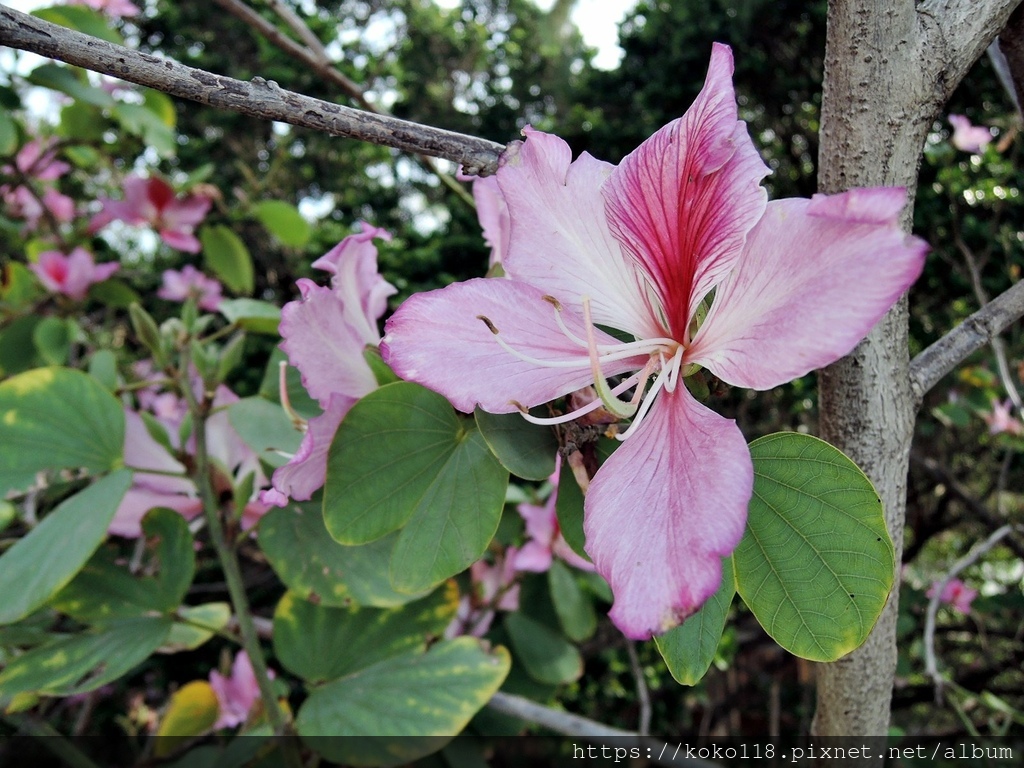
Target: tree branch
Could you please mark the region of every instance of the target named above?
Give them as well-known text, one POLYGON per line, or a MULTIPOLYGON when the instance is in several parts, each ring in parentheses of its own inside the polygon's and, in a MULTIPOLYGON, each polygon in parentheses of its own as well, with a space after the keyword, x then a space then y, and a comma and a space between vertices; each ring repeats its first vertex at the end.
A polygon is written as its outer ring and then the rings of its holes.
POLYGON ((1015 102, 1019 110, 1024 102, 1024 6, 1019 6, 1011 15, 1005 27, 1000 33, 998 39, 998 48, 1004 59, 1007 67, 1012 89, 1011 93, 1015 96, 1015 102))
POLYGON ((992 342, 1001 331, 1024 315, 1024 281, 1020 281, 991 301, 913 359, 910 368, 911 388, 919 404, 925 394, 943 377, 975 351, 992 342))
POLYGON ((449 160, 461 165, 467 174, 493 175, 504 146, 491 141, 398 119, 369 113, 312 98, 282 89, 274 82, 256 78, 248 83, 186 66, 168 59, 142 53, 64 28, 0 5, 0 44, 34 53, 159 90, 180 98, 269 120, 283 122, 336 136, 350 138, 449 160))

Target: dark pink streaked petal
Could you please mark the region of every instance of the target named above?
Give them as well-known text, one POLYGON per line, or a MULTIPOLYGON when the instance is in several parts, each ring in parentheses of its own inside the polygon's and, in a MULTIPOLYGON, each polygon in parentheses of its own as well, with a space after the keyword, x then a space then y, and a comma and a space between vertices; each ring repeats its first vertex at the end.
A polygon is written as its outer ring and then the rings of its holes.
MULTIPOLYGON (((544 403, 592 383, 587 350, 571 342, 556 325, 555 309, 540 289, 515 280, 497 279, 476 279, 410 297, 388 321, 381 349, 384 359, 401 378, 421 384, 445 396, 458 410, 471 413, 477 404, 493 414, 517 411, 514 400, 529 408, 544 403), (486 316, 499 331, 503 340, 518 352, 545 361, 573 361, 576 367, 546 367, 521 359, 503 348, 479 316, 486 316)), ((642 368, 647 358, 634 357, 603 366, 605 376, 642 368)), ((586 334, 581 315, 567 308, 561 314, 566 325, 581 339, 586 334)), ((598 330, 598 344, 618 344, 614 338, 598 330)))
POLYGON ((173 199, 168 203, 162 213, 162 220, 167 228, 185 232, 191 232, 193 228, 204 220, 213 202, 209 197, 192 194, 179 199, 173 199))
POLYGON ((624 159, 603 188, 611 231, 647 271, 661 300, 673 338, 684 341, 691 317, 700 299, 730 271, 740 255, 746 235, 763 213, 768 195, 759 183, 769 172, 752 143, 744 123, 738 121, 736 100, 732 84, 733 60, 729 47, 715 44, 706 81, 698 97, 683 117, 665 126, 624 159))
POLYGON ((260 496, 262 501, 279 506, 284 506, 289 498, 300 501, 310 499, 315 491, 324 486, 329 450, 338 427, 346 414, 356 400, 335 393, 323 413, 309 420, 307 430, 297 452, 287 464, 276 469, 273 475, 273 489, 260 496))
POLYGON ((511 229, 507 254, 502 263, 507 276, 533 285, 579 312, 582 296, 591 298, 594 322, 646 337, 663 335, 646 304, 644 279, 609 232, 600 188, 614 167, 585 153, 572 163, 569 147, 561 138, 526 128, 527 141, 516 145, 507 152, 496 177, 509 212, 511 229))
POLYGON ((711 310, 687 355, 687 361, 702 364, 729 384, 756 389, 770 389, 830 363, 850 352, 921 273, 927 248, 923 241, 905 234, 897 223, 906 198, 902 188, 859 189, 833 196, 773 201, 749 237, 744 254, 734 273, 718 288, 711 310))
POLYGON ((642 640, 667 631, 698 609, 720 586, 722 558, 730 553, 742 537, 753 486, 753 467, 748 447, 736 424, 701 406, 680 384, 673 393, 662 392, 641 427, 601 466, 586 495, 584 524, 587 550, 601 576, 607 580, 616 598, 609 617, 629 637, 642 640))
POLYGON ((297 284, 302 295, 301 301, 289 302, 282 310, 280 332, 284 339, 281 348, 301 373, 303 383, 308 392, 325 407, 334 393, 358 399, 376 388, 376 380, 363 355, 365 342, 347 321, 344 304, 333 290, 318 286, 308 279, 300 279, 297 284))

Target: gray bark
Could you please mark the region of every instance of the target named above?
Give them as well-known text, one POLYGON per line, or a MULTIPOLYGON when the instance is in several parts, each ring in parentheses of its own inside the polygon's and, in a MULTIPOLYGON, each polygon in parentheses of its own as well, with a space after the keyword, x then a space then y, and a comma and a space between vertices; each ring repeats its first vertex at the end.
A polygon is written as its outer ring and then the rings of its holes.
MULTIPOLYGON (((958 82, 1003 26, 1020 0, 934 0, 915 6, 914 0, 832 0, 829 9, 819 160, 819 189, 829 194, 857 186, 895 185, 914 190, 926 133, 958 82)), ((882 499, 898 565, 902 554, 909 453, 920 390, 912 387, 908 347, 908 311, 905 299, 898 303, 851 355, 822 371, 820 379, 821 437, 840 448, 865 470, 882 499)), ((813 731, 822 736, 884 735, 888 732, 891 696, 896 664, 896 624, 899 586, 897 569, 896 584, 880 620, 863 646, 837 662, 816 665, 818 700, 813 731)), ((902 221, 909 230, 912 209, 909 205, 902 221)))

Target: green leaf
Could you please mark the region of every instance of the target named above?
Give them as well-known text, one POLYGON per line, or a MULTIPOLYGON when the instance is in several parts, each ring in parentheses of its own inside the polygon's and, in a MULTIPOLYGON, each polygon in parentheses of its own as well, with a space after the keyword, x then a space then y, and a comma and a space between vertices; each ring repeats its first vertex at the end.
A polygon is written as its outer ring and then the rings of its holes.
POLYGON ((62 638, 17 657, 0 673, 0 697, 29 692, 55 696, 69 696, 94 690, 121 677, 149 657, 165 641, 171 626, 171 619, 163 617, 142 617, 112 622, 95 631, 62 638))
POLYGON ((229 422, 241 438, 263 461, 275 467, 285 464, 288 459, 281 453, 292 454, 297 452, 303 436, 295 427, 280 405, 271 402, 261 397, 249 397, 241 400, 228 407, 229 422))
POLYGON ((163 653, 172 653, 196 649, 212 638, 216 633, 226 628, 231 618, 231 606, 223 601, 193 606, 183 606, 176 613, 177 621, 173 624, 165 641, 159 650, 163 653))
POLYGON ((354 405, 339 428, 329 454, 323 517, 332 536, 345 544, 359 544, 373 541, 403 526, 391 560, 391 583, 398 591, 413 592, 424 590, 465 569, 482 555, 498 526, 509 475, 492 455, 472 420, 458 417, 443 397, 414 383, 400 382, 375 390, 354 405))
POLYGON ((552 429, 529 423, 519 413, 505 414, 492 414, 477 408, 475 418, 481 434, 491 450, 505 468, 512 474, 527 480, 546 480, 555 470, 555 459, 559 448, 552 429))
POLYGON ((561 626, 567 637, 575 641, 580 642, 590 637, 596 629, 597 619, 592 600, 581 587, 572 569, 559 560, 554 559, 548 572, 548 578, 551 598, 561 626))
POLYGON ((105 537, 107 529, 124 495, 131 484, 132 474, 126 470, 118 470, 64 501, 25 536, 17 541, 0 559, 0 593, 5 597, 0 603, 0 624, 14 623, 41 606, 70 581, 86 563, 105 537))
POLYGON ((488 653, 480 641, 468 636, 437 643, 425 654, 413 651, 374 665, 313 691, 300 709, 297 720, 298 731, 310 747, 332 761, 355 765, 393 765, 410 761, 441 748, 465 727, 474 714, 493 696, 508 673, 511 661, 506 650, 499 647, 488 653), (318 739, 319 736, 364 736, 399 737, 395 739, 318 739))
POLYGON ((96 11, 86 7, 71 5, 59 5, 53 7, 40 9, 33 11, 32 15, 49 22, 72 29, 97 38, 119 45, 124 45, 123 38, 110 24, 104 15, 96 11))
MULTIPOLYGON (((169 129, 174 129, 177 121, 177 113, 174 102, 168 95, 160 91, 143 88, 143 102, 146 108, 152 112, 159 121, 169 129)), ((184 187, 189 188, 197 181, 192 181, 184 187)))
MULTIPOLYGON (((25 265, 19 262, 9 261, 2 269, 0 276, 0 299, 12 309, 23 307, 33 301, 39 296, 41 289, 38 279, 25 265)), ((38 320, 38 316, 21 317, 21 321, 32 319, 38 320)))
POLYGON ((61 368, 42 368, 20 374, 0 383, 0 446, 0 491, 27 488, 39 471, 72 468, 84 468, 93 472, 104 472, 122 463, 125 421, 123 407, 103 386, 86 374, 76 370, 61 368))
POLYGON ((373 373, 378 386, 384 386, 401 380, 388 365, 383 359, 378 347, 374 345, 368 345, 364 348, 363 355, 373 373))
POLYGON ((682 624, 655 639, 657 647, 674 679, 681 684, 690 686, 695 685, 703 678, 713 661, 723 633, 731 603, 736 592, 732 561, 730 557, 723 560, 723 575, 720 587, 697 612, 682 624))
POLYGON ((207 268, 214 274, 234 293, 246 295, 251 294, 254 288, 254 274, 252 260, 248 250, 240 238, 230 229, 223 225, 209 225, 201 228, 199 235, 207 268))
POLYGON ((140 295, 124 281, 116 278, 111 278, 102 282, 91 285, 88 291, 88 297, 109 307, 118 308, 127 308, 133 303, 142 301, 140 295))
MULTIPOLYGON (((33 339, 34 330, 42 319, 39 315, 32 314, 17 319, 5 327, 0 335, 0 376, 11 376, 28 370, 38 364, 38 356, 33 339)), ((2 467, 4 462, 0 458, 0 491, 3 491, 2 467)), ((2 430, 2 422, 0 422, 0 430, 2 430)))
POLYGON ((295 206, 283 200, 265 200, 253 205, 253 214, 274 237, 285 246, 300 248, 305 246, 311 237, 312 231, 310 225, 302 216, 295 206))
POLYGON ((141 138, 147 146, 154 149, 161 155, 166 157, 174 154, 177 149, 176 135, 172 127, 168 126, 160 114, 154 112, 145 105, 120 102, 114 106, 111 113, 125 131, 141 138))
POLYGON ((247 331, 277 336, 281 314, 280 308, 268 302, 253 299, 241 298, 242 299, 222 300, 217 309, 230 321, 247 331))
POLYGON ((584 498, 567 459, 561 462, 558 486, 558 495, 556 501, 556 513, 561 533, 572 550, 582 557, 589 558, 585 550, 585 536, 583 527, 584 511, 584 498))
POLYGON ((18 133, 16 124, 5 110, 0 110, 0 156, 6 156, 14 154, 18 147, 18 133))
POLYGON ((48 365, 60 366, 66 363, 70 350, 73 334, 68 322, 59 318, 50 316, 42 319, 33 329, 33 342, 42 360, 48 365))
POLYGON ((99 143, 109 125, 99 108, 81 101, 74 101, 62 108, 60 114, 60 122, 57 127, 57 131, 60 136, 78 141, 90 141, 99 143))
POLYGON ((507 614, 504 618, 504 626, 509 636, 516 658, 520 662, 531 677, 542 683, 557 684, 570 682, 579 678, 583 671, 583 662, 578 650, 561 635, 543 624, 519 612, 507 614))
POLYGON ((413 649, 425 651, 429 643, 439 639, 455 615, 459 597, 456 583, 449 581, 427 598, 393 609, 356 608, 337 608, 313 605, 290 591, 284 595, 275 610, 273 635, 275 655, 288 670, 313 684, 337 679, 413 649))
POLYGON ((286 586, 308 600, 328 606, 348 606, 353 604, 386 608, 404 604, 421 596, 397 593, 391 586, 389 576, 389 558, 398 534, 393 534, 363 546, 344 546, 336 542, 326 531, 319 503, 302 503, 272 510, 261 519, 259 526, 259 543, 270 564, 286 586))
POLYGON ((738 592, 770 636, 792 654, 815 661, 834 661, 858 647, 866 638, 882 610, 894 581, 894 552, 886 530, 881 502, 866 475, 840 451, 819 439, 795 433, 777 433, 751 443, 755 478, 746 534, 733 555, 738 592))
POLYGON ((70 67, 53 63, 46 63, 37 67, 28 75, 27 80, 35 85, 59 91, 75 99, 97 107, 109 108, 115 106, 116 102, 108 93, 100 88, 89 85, 84 70, 74 67, 70 67))
POLYGON ((109 391, 113 392, 117 387, 118 380, 116 355, 110 350, 103 349, 95 351, 89 360, 89 375, 98 381, 109 391))

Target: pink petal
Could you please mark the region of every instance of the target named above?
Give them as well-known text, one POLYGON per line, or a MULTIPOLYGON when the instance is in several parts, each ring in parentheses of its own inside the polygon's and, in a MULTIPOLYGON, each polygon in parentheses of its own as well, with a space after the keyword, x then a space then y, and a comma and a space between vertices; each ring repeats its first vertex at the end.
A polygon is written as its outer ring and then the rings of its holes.
POLYGON ((543 573, 550 569, 552 561, 552 551, 549 547, 545 547, 540 541, 534 540, 528 542, 517 552, 513 561, 513 565, 516 570, 543 573))
POLYGON ((508 208, 511 225, 508 253, 502 264, 507 275, 538 287, 572 309, 580 311, 582 295, 590 296, 595 322, 645 337, 663 335, 646 304, 642 276, 612 236, 606 220, 600 188, 614 167, 585 153, 570 165, 571 151, 562 138, 525 128, 526 142, 509 148, 496 177, 508 208))
POLYGON ((604 188, 611 231, 647 271, 660 298, 673 339, 683 340, 699 300, 730 271, 739 257, 747 234, 763 213, 768 195, 759 183, 769 171, 760 158, 743 123, 737 120, 737 107, 731 79, 734 65, 729 47, 715 43, 705 85, 685 115, 662 128, 626 158, 612 174, 604 188))
MULTIPOLYGON (((388 321, 381 351, 385 360, 401 378, 419 383, 445 396, 459 410, 469 413, 478 405, 493 414, 517 411, 514 400, 529 408, 552 400, 593 382, 586 349, 574 344, 557 328, 554 308, 540 289, 516 280, 478 278, 410 297, 388 321), (577 361, 577 367, 545 367, 521 359, 503 348, 479 316, 488 317, 506 343, 518 352, 543 360, 577 361)), ((603 370, 606 376, 641 368, 647 360, 642 356, 606 365, 603 370)), ((578 337, 586 336, 581 315, 566 307, 562 314, 563 321, 578 337)), ((598 331, 598 344, 617 344, 613 337, 598 331)))
POLYGON ((174 199, 167 204, 162 214, 162 219, 167 229, 190 233, 193 227, 199 224, 204 220, 212 205, 212 199, 203 195, 192 194, 179 199, 174 199))
POLYGON ((289 498, 296 500, 309 500, 314 492, 324 485, 329 450, 337 429, 347 412, 357 400, 336 394, 331 397, 328 407, 322 414, 309 420, 307 430, 297 452, 287 464, 276 469, 273 475, 273 489, 261 496, 261 501, 278 506, 285 506, 289 498))
POLYGON ((108 529, 108 533, 128 538, 138 538, 142 536, 141 521, 151 509, 159 507, 173 509, 188 520, 195 518, 202 512, 202 501, 196 497, 158 491, 139 486, 132 486, 126 493, 121 502, 108 529))
POLYGON ((956 148, 962 151, 973 153, 981 153, 992 140, 991 131, 986 127, 972 125, 969 119, 962 115, 950 114, 948 119, 954 129, 951 141, 956 148))
POLYGON ((64 222, 70 221, 74 218, 75 212, 75 204, 72 199, 53 188, 47 187, 43 194, 43 203, 57 221, 64 222))
POLYGON ((162 240, 171 247, 187 253, 197 253, 202 249, 201 242, 190 232, 171 229, 162 229, 159 233, 162 240))
POLYGON ((646 639, 669 630, 698 609, 718 588, 721 577, 721 558, 729 554, 742 537, 753 484, 753 468, 746 442, 734 422, 718 416, 693 399, 682 385, 672 393, 662 391, 642 426, 601 467, 590 486, 585 503, 586 549, 600 574, 608 581, 616 598, 609 617, 629 638, 646 639))
POLYGON ((344 304, 335 292, 328 288, 318 286, 308 279, 300 279, 297 283, 302 296, 302 300, 288 303, 283 307, 280 331, 284 339, 281 348, 301 373, 303 383, 308 392, 325 408, 333 394, 341 394, 351 398, 360 398, 377 387, 374 375, 363 355, 365 343, 359 332, 348 323, 344 304))
POLYGON ((484 239, 491 249, 489 266, 503 263, 509 250, 511 233, 511 222, 510 213, 496 176, 489 177, 474 177, 472 190, 478 218, 482 228, 484 239))
MULTIPOLYGON (((554 503, 554 501, 550 500, 543 506, 527 504, 518 505, 517 510, 525 522, 526 532, 529 538, 550 544, 555 537, 558 526, 554 503)), ((556 498, 552 493, 552 499, 556 498)))
POLYGON ((897 219, 906 199, 902 188, 856 189, 836 196, 816 195, 812 200, 792 199, 771 202, 762 220, 751 233, 742 258, 733 274, 718 288, 712 308, 686 360, 702 364, 731 385, 766 390, 832 362, 850 352, 921 273, 927 244, 900 231, 897 219))

